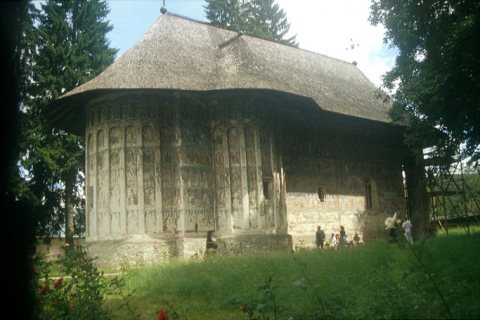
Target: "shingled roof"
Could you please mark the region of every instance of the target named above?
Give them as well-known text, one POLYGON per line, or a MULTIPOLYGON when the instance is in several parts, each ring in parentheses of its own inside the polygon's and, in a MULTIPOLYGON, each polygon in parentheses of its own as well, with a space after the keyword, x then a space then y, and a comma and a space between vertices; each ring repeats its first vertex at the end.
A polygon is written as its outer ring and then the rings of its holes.
POLYGON ((103 72, 95 78, 60 97, 54 104, 54 112, 60 112, 60 108, 67 110, 80 107, 85 101, 87 95, 105 91, 135 89, 146 90, 181 90, 198 92, 236 89, 249 90, 263 89, 292 94, 312 99, 322 110, 382 122, 390 122, 387 113, 390 106, 375 97, 376 88, 357 67, 350 63, 308 51, 241 34, 189 19, 171 14, 162 14, 140 41, 127 51, 103 72))

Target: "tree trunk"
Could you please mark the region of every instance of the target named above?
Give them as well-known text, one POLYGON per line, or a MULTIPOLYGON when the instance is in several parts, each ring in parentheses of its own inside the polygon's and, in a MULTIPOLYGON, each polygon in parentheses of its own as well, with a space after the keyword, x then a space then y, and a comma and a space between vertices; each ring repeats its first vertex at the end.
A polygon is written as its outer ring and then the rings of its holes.
POLYGON ((419 154, 412 154, 405 160, 404 165, 406 177, 408 204, 408 210, 412 224, 413 224, 412 233, 415 240, 423 239, 428 233, 430 229, 428 203, 426 192, 426 178, 423 158, 423 154, 420 150, 419 154))
POLYGON ((73 184, 71 179, 70 181, 66 181, 65 186, 65 238, 65 242, 72 246, 74 245, 73 234, 74 236, 74 218, 73 220, 74 215, 73 194, 73 184))

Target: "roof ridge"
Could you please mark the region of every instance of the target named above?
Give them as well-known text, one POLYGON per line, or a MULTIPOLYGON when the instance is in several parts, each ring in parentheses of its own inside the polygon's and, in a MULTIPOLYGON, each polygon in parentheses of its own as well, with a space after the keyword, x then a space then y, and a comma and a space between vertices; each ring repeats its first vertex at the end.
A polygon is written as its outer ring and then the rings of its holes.
POLYGON ((169 11, 164 14, 164 15, 168 15, 187 20, 198 23, 208 25, 212 25, 211 23, 197 19, 193 18, 183 15, 175 13, 169 11))
POLYGON ((284 46, 289 47, 296 49, 300 49, 300 48, 279 42, 278 42, 274 40, 267 39, 238 30, 225 26, 223 26, 217 25, 211 22, 205 21, 179 14, 168 11, 164 15, 169 15, 175 17, 202 24, 216 28, 224 30, 251 37, 252 38, 259 39, 265 41, 270 42, 284 46))
MULTIPOLYGON (((353 65, 353 63, 345 60, 328 55, 322 53, 307 49, 293 46, 272 40, 259 37, 248 33, 223 26, 216 25, 208 21, 204 21, 179 14, 168 11, 164 14, 179 18, 189 21, 198 23, 216 28, 221 29, 228 31, 237 33, 237 35, 247 36, 252 38, 257 39, 268 42, 287 47, 318 55, 341 62, 346 64, 353 65)), ((229 40, 234 40, 233 38, 229 40)), ((359 69, 358 67, 355 68, 359 69)), ((236 38, 238 37, 233 37, 236 38)), ((226 41, 229 42, 231 41, 226 41)))
MULTIPOLYGON (((165 15, 168 15, 179 18, 189 21, 198 23, 213 27, 224 30, 237 33, 243 33, 244 35, 248 35, 244 33, 238 30, 224 26, 216 25, 211 22, 199 20, 199 19, 189 17, 184 15, 171 12, 166 12, 165 15)), ((254 37, 256 36, 249 35, 250 37, 254 37)), ((266 39, 258 38, 264 40, 266 39)))

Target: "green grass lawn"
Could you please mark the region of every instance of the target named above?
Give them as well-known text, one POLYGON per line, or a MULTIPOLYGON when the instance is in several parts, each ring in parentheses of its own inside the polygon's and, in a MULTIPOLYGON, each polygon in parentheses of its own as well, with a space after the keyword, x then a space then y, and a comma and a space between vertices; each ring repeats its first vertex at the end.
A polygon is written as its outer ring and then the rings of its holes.
MULTIPOLYGON (((181 263, 175 262, 130 271, 126 277, 128 289, 135 290, 129 301, 141 319, 156 319, 157 310, 176 311, 181 319, 248 319, 248 315, 243 313, 240 306, 244 304, 253 309, 257 308, 254 314, 255 319, 268 319, 289 319, 399 319, 480 318, 480 232, 468 236, 463 233, 451 232, 449 237, 442 236, 432 237, 421 244, 415 244, 412 249, 403 243, 397 244, 373 243, 363 246, 333 251, 306 251, 298 253, 276 253, 247 256, 214 256, 202 262, 181 263), (266 286, 265 281, 271 277, 271 283, 266 286), (426 265, 426 270, 415 255, 426 265)), ((113 319, 133 319, 125 308, 120 308, 122 301, 117 297, 108 297, 105 307, 113 311, 113 319)))

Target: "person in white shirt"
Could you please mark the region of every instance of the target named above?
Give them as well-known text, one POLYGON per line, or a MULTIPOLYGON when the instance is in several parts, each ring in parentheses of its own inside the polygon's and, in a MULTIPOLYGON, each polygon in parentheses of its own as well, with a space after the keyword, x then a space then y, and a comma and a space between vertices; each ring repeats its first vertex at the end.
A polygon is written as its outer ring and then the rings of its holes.
POLYGON ((411 244, 413 244, 413 240, 411 232, 412 228, 412 224, 408 218, 405 222, 403 222, 402 226, 404 230, 404 234, 407 241, 411 244))
POLYGON ((337 239, 335 235, 335 234, 332 233, 330 241, 330 246, 334 249, 338 248, 337 247, 337 239))

